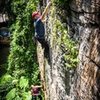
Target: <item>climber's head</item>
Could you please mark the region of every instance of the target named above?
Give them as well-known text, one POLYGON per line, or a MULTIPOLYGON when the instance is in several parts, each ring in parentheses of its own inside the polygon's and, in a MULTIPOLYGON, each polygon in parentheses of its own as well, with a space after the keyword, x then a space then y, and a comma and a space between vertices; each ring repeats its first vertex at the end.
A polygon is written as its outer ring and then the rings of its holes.
POLYGON ((32 13, 32 17, 33 19, 37 19, 40 18, 41 15, 39 11, 34 12, 32 13))

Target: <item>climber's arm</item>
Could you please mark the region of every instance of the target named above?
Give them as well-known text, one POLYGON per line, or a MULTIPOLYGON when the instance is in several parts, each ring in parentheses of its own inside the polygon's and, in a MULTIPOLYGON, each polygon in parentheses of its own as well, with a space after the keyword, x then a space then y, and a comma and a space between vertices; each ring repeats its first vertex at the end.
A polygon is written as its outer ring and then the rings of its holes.
POLYGON ((38 86, 38 85, 33 86, 35 85, 30 86, 33 88, 34 87, 38 88, 42 88, 42 85, 38 86))
POLYGON ((41 20, 44 20, 44 17, 47 15, 48 11, 49 6, 50 8, 51 2, 49 2, 44 11, 41 17, 41 20))

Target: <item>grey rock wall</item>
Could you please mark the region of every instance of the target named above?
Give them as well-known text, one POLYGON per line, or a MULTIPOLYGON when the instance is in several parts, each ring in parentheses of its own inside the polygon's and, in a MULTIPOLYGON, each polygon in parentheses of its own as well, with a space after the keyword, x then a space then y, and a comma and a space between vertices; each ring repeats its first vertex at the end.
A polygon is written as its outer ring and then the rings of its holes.
MULTIPOLYGON (((79 65, 77 68, 75 76, 74 88, 73 95, 74 100, 99 100, 100 96, 100 86, 99 82, 100 78, 100 69, 99 65, 100 59, 100 54, 99 50, 100 46, 99 43, 100 45, 100 0, 73 0, 71 4, 70 3, 71 15, 71 23, 70 23, 72 27, 69 26, 70 31, 75 39, 79 40, 80 47, 79 50, 79 65), (73 29, 75 33, 72 32, 72 28, 73 29)), ((70 20, 70 17, 69 18, 70 20)))
MULTIPOLYGON (((100 51, 99 53, 100 45, 99 46, 100 41, 100 0, 71 0, 73 1, 69 3, 68 9, 63 9, 62 12, 65 12, 64 19, 63 18, 59 12, 59 8, 55 8, 51 7, 50 10, 49 15, 45 24, 46 34, 47 46, 44 51, 44 56, 45 62, 44 60, 45 70, 46 84, 47 100, 99 100, 100 94, 100 86, 99 82, 100 78, 100 69, 99 65, 100 61, 100 51), (64 56, 66 52, 62 50, 62 46, 60 45, 59 47, 59 43, 58 41, 61 36, 57 28, 55 32, 54 30, 56 18, 60 20, 61 20, 62 24, 67 24, 68 28, 68 33, 72 39, 77 40, 79 44, 79 53, 78 57, 79 59, 79 63, 74 75, 74 68, 73 70, 69 70, 65 67, 64 56), (56 36, 57 34, 59 36, 55 38, 55 34, 56 32, 56 36), (54 12, 52 15, 52 11, 51 13, 52 10, 54 12)), ((44 7, 49 0, 43 0, 44 4, 44 7)), ((40 8, 42 8, 41 5, 40 8)))
MULTIPOLYGON (((61 47, 61 44, 59 44, 59 39, 61 42, 61 34, 63 33, 60 33, 59 28, 54 29, 56 24, 56 21, 57 19, 60 20, 57 14, 56 15, 57 9, 56 10, 55 6, 51 6, 50 11, 49 9, 48 16, 47 15, 45 25, 46 35, 45 33, 46 37, 47 45, 45 45, 44 52, 44 60, 45 72, 46 86, 47 100, 69 100, 70 96, 68 95, 70 95, 71 81, 70 82, 71 78, 71 75, 69 71, 68 70, 65 65, 64 56, 66 51, 64 51, 61 49, 65 47, 61 47)), ((46 2, 45 2, 43 6, 45 6, 48 1, 46 2)), ((40 7, 41 9, 44 7, 40 7)))

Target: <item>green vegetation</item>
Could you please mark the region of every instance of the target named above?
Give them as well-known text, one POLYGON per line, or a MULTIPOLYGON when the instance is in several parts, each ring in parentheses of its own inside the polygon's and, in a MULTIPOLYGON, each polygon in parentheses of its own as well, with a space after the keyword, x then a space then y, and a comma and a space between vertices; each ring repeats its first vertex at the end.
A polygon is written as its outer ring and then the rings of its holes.
POLYGON ((64 55, 65 66, 68 68, 75 68, 77 66, 78 60, 77 55, 78 57, 78 51, 76 47, 77 46, 77 42, 76 41, 71 39, 67 32, 67 27, 66 29, 61 21, 61 19, 59 19, 58 15, 55 15, 56 11, 56 7, 54 7, 56 6, 52 7, 51 11, 50 22, 54 22, 52 24, 53 28, 52 29, 53 34, 52 32, 51 36, 53 39, 52 38, 52 42, 51 46, 58 45, 62 48, 60 49, 63 50, 65 54, 64 55))
POLYGON ((66 30, 64 28, 62 36, 62 40, 61 44, 65 47, 64 50, 66 52, 64 56, 65 63, 66 67, 71 68, 77 67, 78 60, 77 55, 78 57, 78 51, 76 47, 77 44, 78 43, 70 39, 70 37, 68 35, 66 30))
POLYGON ((11 100, 31 100, 30 87, 33 84, 39 84, 40 82, 39 77, 39 73, 37 61, 36 54, 36 47, 34 43, 33 42, 32 38, 34 30, 33 29, 31 14, 33 10, 34 12, 36 9, 37 4, 38 0, 11 0, 11 12, 13 12, 13 15, 16 16, 15 20, 14 20, 12 25, 10 27, 11 33, 12 31, 11 44, 10 53, 8 61, 8 66, 7 73, 3 76, 0 79, 0 96, 1 96, 0 100, 6 100, 4 99, 11 100))
POLYGON ((67 61, 65 63, 66 67, 71 68, 76 67, 78 62, 77 56, 78 54, 78 50, 76 49, 76 45, 77 43, 70 38, 67 32, 67 30, 60 21, 61 20, 57 20, 57 18, 55 24, 56 22, 55 26, 56 24, 55 28, 56 26, 55 30, 56 28, 56 32, 60 32, 58 33, 62 36, 59 36, 62 38, 58 38, 60 37, 56 35, 56 39, 58 40, 56 40, 61 47, 61 48, 65 53, 64 57, 64 61, 67 61))
MULTIPOLYGON (((40 84, 39 75, 39 73, 36 54, 36 47, 34 43, 33 42, 32 38, 34 30, 32 26, 31 12, 36 10, 36 6, 38 2, 38 0, 11 0, 11 11, 15 17, 15 20, 11 23, 13 23, 10 27, 11 32, 12 32, 10 48, 10 54, 8 60, 7 73, 0 78, 0 100, 31 100, 30 86, 33 84, 40 84)), ((65 63, 67 68, 72 68, 76 67, 78 61, 77 59, 77 55, 78 53, 76 47, 76 43, 72 40, 70 38, 67 33, 67 30, 62 23, 59 17, 57 16, 56 15, 56 9, 60 7, 64 7, 66 3, 69 0, 52 0, 53 4, 54 4, 51 10, 51 15, 49 18, 50 24, 52 21, 52 33, 50 33, 51 37, 51 45, 52 47, 56 45, 58 45, 65 54, 64 57, 65 63), (55 6, 56 3, 56 8, 55 6)))

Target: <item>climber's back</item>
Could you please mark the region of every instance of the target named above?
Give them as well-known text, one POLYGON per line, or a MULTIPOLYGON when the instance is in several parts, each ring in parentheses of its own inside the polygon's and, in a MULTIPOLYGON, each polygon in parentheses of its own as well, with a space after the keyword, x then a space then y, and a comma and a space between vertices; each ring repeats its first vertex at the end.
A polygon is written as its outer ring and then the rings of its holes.
POLYGON ((44 25, 42 21, 43 19, 44 21, 44 18, 47 14, 49 6, 50 8, 51 2, 49 2, 44 11, 42 15, 41 16, 40 12, 34 12, 32 13, 32 17, 34 22, 35 32, 35 38, 38 40, 44 40, 45 38, 45 30, 44 25))
POLYGON ((35 33, 35 38, 38 39, 44 39, 45 37, 45 31, 44 24, 41 19, 41 16, 39 12, 34 12, 32 15, 33 19, 34 17, 34 21, 35 33))

